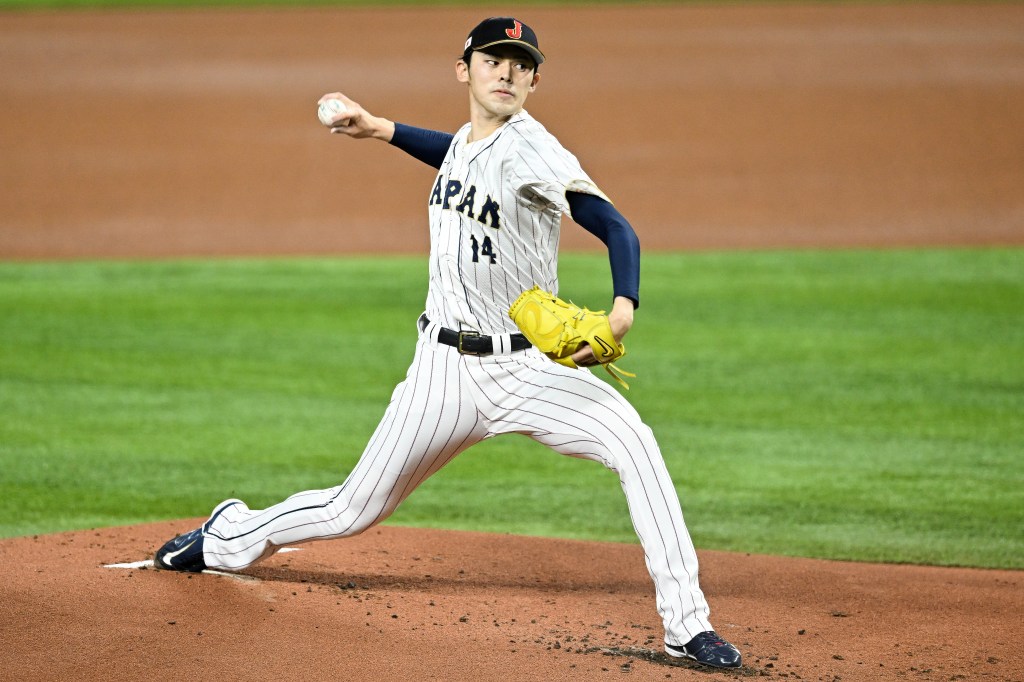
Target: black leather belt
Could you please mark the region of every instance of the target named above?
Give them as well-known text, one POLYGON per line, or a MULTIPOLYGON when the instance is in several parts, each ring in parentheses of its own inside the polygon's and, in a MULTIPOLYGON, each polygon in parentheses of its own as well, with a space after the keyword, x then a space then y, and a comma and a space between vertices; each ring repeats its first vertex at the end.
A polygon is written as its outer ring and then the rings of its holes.
MULTIPOLYGON (((470 331, 457 331, 441 327, 437 336, 439 342, 456 348, 460 354, 471 355, 488 355, 493 353, 494 346, 491 336, 486 336, 470 331)), ((532 345, 523 334, 510 334, 511 352, 525 350, 532 345)), ((421 329, 425 329, 430 322, 425 313, 420 319, 422 324, 421 329)))

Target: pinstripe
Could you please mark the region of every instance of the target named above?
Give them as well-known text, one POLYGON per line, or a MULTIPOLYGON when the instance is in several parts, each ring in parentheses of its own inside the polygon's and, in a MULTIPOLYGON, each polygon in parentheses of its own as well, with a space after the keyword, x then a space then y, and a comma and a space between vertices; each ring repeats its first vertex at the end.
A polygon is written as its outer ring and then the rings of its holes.
MULTIPOLYGON (((432 451, 430 444, 432 444, 445 418, 445 409, 449 403, 445 402, 436 418, 433 431, 428 441, 428 445, 424 448, 424 452, 428 453, 432 451)), ((417 482, 407 481, 400 496, 400 500, 405 499, 419 484, 426 477, 421 477, 417 482)), ((441 395, 448 396, 448 374, 447 367, 441 374, 442 382, 440 388, 441 395)), ((458 405, 459 410, 452 428, 453 434, 458 421, 458 414, 461 413, 461 405, 458 405)), ((418 464, 414 472, 418 471, 426 461, 426 458, 422 458, 418 464)), ((434 385, 436 381, 432 380, 429 390, 438 388, 434 385)), ((427 412, 425 410, 421 415, 421 425, 422 423, 422 417, 426 416, 427 412)), ((443 360, 447 366, 448 360, 447 355, 443 360)), ((445 443, 450 441, 451 433, 445 443)), ((436 355, 432 360, 436 359, 436 355)), ((428 464, 428 471, 430 467, 428 464)))
MULTIPOLYGON (((459 238, 455 248, 458 265, 458 276, 463 293, 463 298, 461 302, 464 304, 467 314, 463 316, 467 322, 475 322, 477 315, 473 309, 472 298, 469 293, 469 289, 465 280, 467 267, 463 262, 464 256, 464 248, 459 248, 458 244, 466 241, 466 229, 463 221, 458 217, 456 213, 452 212, 445 216, 444 220, 457 225, 459 238)), ((469 329, 475 329, 479 328, 479 324, 473 324, 469 329)), ((456 327, 460 330, 464 328, 461 323, 456 327)))
MULTIPOLYGON (((387 452, 387 464, 375 467, 380 472, 373 489, 373 493, 386 482, 385 475, 388 471, 391 460, 403 451, 398 447, 408 433, 412 415, 417 411, 412 408, 416 405, 416 398, 421 392, 425 395, 429 395, 434 374, 433 365, 436 358, 431 353, 429 366, 425 367, 421 364, 417 367, 423 371, 423 376, 418 376, 409 400, 409 406, 404 409, 402 424, 394 433, 392 444, 388 445, 391 434, 384 441, 378 455, 387 452)), ((373 521, 365 522, 365 528, 386 517, 386 512, 394 496, 399 478, 392 476, 391 486, 384 500, 379 503, 380 510, 376 512, 373 521)), ((373 494, 366 494, 364 504, 358 515, 340 534, 345 535, 358 523, 363 514, 370 505, 373 498, 373 494)), ((414 443, 422 428, 425 410, 419 410, 419 417, 410 439, 414 443)), ((405 454, 400 470, 404 472, 417 453, 411 448, 403 454, 405 454)))
MULTIPOLYGON (((510 272, 515 275, 518 271, 518 259, 516 253, 516 237, 522 234, 518 220, 518 203, 516 203, 516 216, 517 220, 513 230, 507 229, 499 232, 496 238, 500 240, 499 253, 506 253, 505 244, 506 240, 505 235, 514 235, 507 238, 509 254, 505 257, 510 256, 511 260, 510 267, 503 267, 500 272, 504 289, 504 300, 514 300, 522 289, 510 285, 510 272)), ((500 164, 499 178, 504 178, 506 174, 506 163, 507 159, 503 157, 500 164)), ((505 195, 504 179, 502 180, 501 195, 505 195)), ((499 315, 504 311, 498 310, 491 311, 499 315)), ((491 328, 500 329, 502 325, 496 325, 491 328)))
MULTIPOLYGON (((421 475, 414 480, 410 479, 402 495, 402 500, 406 497, 429 477, 441 469, 459 453, 463 451, 472 444, 472 438, 477 419, 474 419, 474 428, 461 428, 466 432, 462 439, 453 445, 453 441, 459 436, 463 409, 463 390, 460 381, 456 381, 454 388, 456 395, 456 414, 451 423, 451 427, 443 445, 437 449, 437 453, 427 464, 427 458, 423 458, 416 471, 422 470, 421 475)), ((448 385, 447 380, 451 365, 459 364, 459 356, 455 355, 450 351, 444 351, 444 361, 446 365, 445 381, 442 387, 442 395, 448 395, 448 385)), ((432 445, 444 419, 445 413, 443 408, 437 419, 437 424, 426 449, 428 453, 434 451, 432 445)))

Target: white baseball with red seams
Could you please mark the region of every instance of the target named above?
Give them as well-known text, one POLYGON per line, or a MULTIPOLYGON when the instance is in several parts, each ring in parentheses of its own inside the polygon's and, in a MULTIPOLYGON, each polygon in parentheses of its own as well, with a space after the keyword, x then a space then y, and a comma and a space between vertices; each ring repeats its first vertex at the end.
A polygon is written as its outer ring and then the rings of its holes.
POLYGON ((318 106, 318 117, 321 123, 328 127, 332 127, 336 116, 346 111, 347 107, 343 101, 334 98, 321 101, 318 106))
POLYGON ((419 319, 415 354, 404 381, 396 387, 384 415, 360 459, 343 484, 323 490, 301 492, 265 510, 250 510, 241 504, 226 508, 207 530, 203 556, 208 567, 238 571, 290 544, 356 535, 387 518, 408 495, 462 451, 485 439, 508 433, 523 434, 562 454, 597 461, 618 474, 656 591, 658 610, 664 622, 667 641, 685 643, 710 628, 708 605, 698 583, 698 563, 674 487, 654 437, 633 407, 614 389, 586 370, 559 366, 533 348, 511 352, 510 335, 518 331, 506 312, 514 299, 535 284, 557 293, 557 254, 561 216, 569 213, 566 191, 604 195, 581 168, 576 158, 523 110, 487 137, 467 144, 468 124, 456 134, 428 196, 431 246, 426 314, 419 319), (437 340, 441 327, 493 336, 493 355, 468 356, 437 340))

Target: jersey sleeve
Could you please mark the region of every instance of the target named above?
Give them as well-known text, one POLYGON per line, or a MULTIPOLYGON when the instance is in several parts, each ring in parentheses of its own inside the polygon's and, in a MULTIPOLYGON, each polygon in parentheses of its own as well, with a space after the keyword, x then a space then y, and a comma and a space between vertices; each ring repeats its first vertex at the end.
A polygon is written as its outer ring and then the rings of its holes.
POLYGON ((566 192, 574 192, 593 195, 612 202, 584 171, 575 156, 567 150, 551 135, 545 133, 540 135, 520 134, 511 163, 509 178, 516 192, 527 202, 538 208, 571 215, 571 209, 566 192))

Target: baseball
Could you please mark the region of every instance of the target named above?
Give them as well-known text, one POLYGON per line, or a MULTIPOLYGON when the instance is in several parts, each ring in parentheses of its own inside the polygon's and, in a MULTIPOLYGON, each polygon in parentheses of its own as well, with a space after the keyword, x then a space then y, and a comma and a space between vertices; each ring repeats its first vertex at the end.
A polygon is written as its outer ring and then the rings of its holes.
POLYGON ((346 104, 338 99, 327 99, 320 103, 318 107, 318 117, 322 124, 329 127, 333 126, 332 120, 335 116, 347 110, 346 104))

